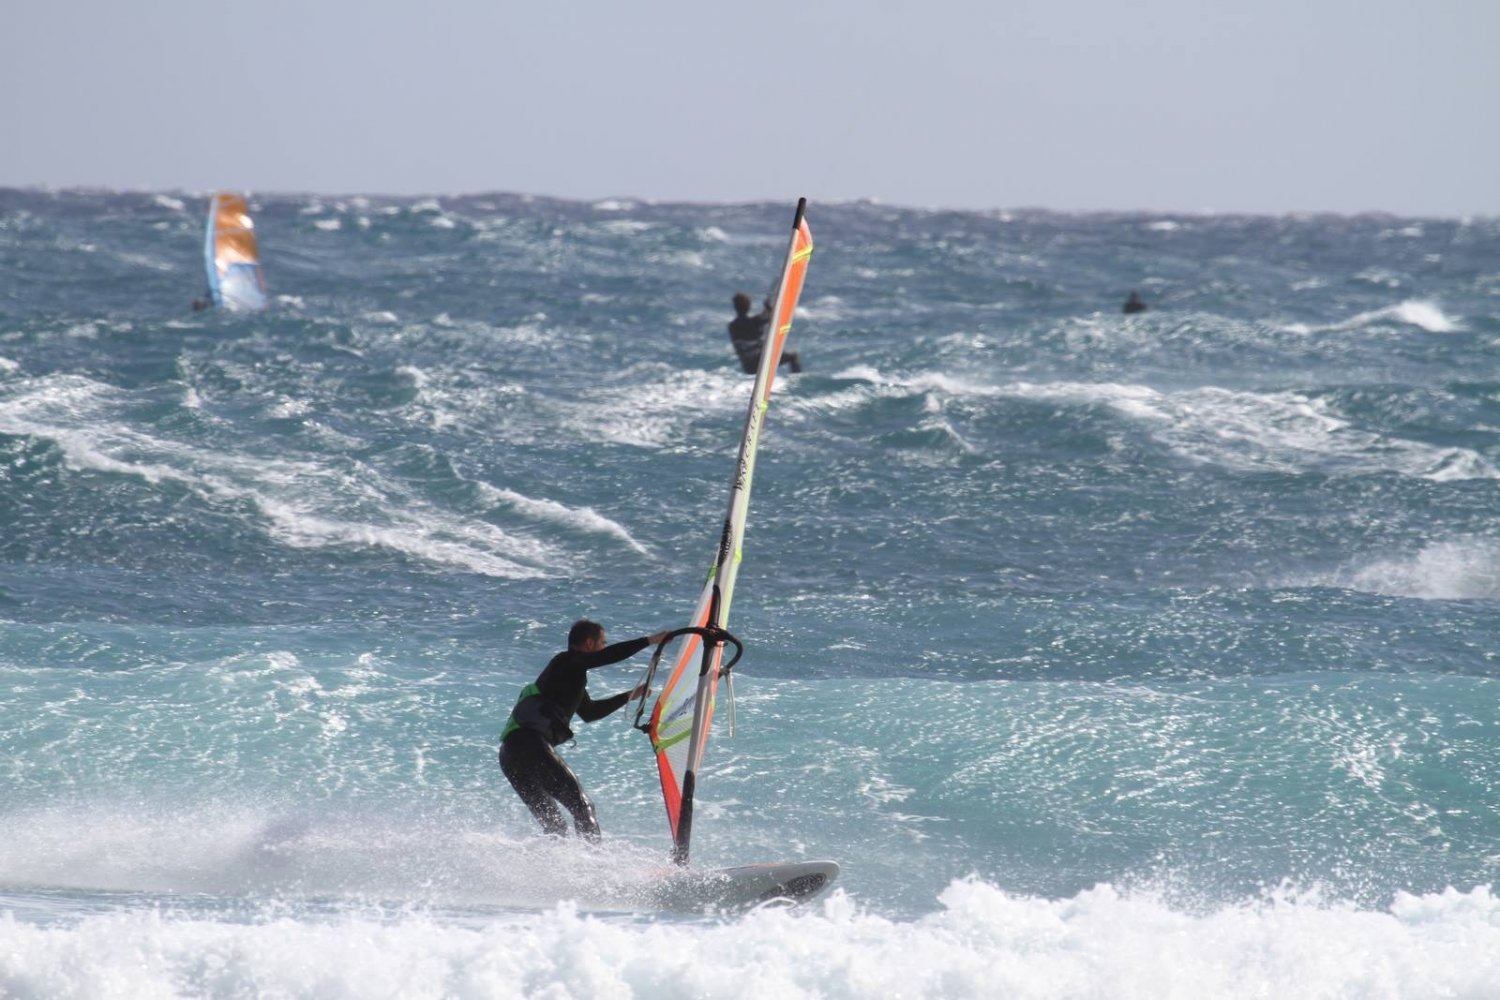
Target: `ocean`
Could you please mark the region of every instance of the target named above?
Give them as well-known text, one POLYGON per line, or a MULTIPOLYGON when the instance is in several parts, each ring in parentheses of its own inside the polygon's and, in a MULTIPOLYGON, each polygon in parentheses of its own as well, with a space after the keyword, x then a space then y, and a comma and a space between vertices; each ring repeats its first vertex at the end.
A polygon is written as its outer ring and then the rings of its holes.
MULTIPOLYGON (((620 640, 685 624, 715 551, 751 382, 736 366, 725 330, 736 290, 764 297, 780 262, 795 204, 667 204, 494 195, 424 198, 252 195, 271 307, 262 313, 200 312, 204 193, 10 190, 0 198, 0 997, 1500 998, 1500 219, 933 211, 868 203, 809 204, 816 248, 789 343, 805 371, 778 377, 761 446, 731 626, 747 649, 719 711, 700 779, 692 861, 706 867, 827 857, 843 867, 832 891, 802 906, 729 913, 659 911, 632 894, 668 866, 669 835, 649 745, 626 711, 584 726, 563 752, 595 799, 604 842, 547 841, 496 768, 497 735, 517 695, 586 616, 620 640), (1133 288, 1150 310, 1121 312, 1133 288)), ((636 684, 645 655, 596 674, 596 697, 636 684)))

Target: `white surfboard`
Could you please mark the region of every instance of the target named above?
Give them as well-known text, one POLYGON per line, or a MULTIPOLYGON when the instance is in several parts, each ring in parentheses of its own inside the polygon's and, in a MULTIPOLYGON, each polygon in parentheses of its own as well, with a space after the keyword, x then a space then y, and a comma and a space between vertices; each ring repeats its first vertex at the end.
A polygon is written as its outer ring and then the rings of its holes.
POLYGON ((839 872, 839 866, 831 861, 797 861, 759 864, 719 869, 697 869, 682 867, 666 872, 651 891, 651 903, 660 909, 681 912, 701 912, 705 910, 737 910, 775 903, 798 904, 816 897, 829 887, 839 872))

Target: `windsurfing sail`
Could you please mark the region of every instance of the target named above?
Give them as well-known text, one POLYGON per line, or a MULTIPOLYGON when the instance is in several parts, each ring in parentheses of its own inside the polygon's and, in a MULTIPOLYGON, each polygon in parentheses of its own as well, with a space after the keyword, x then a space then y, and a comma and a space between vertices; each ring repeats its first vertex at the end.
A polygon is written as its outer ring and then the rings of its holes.
POLYGON ((212 197, 207 215, 205 239, 205 259, 208 283, 214 306, 232 310, 259 310, 267 305, 266 287, 259 257, 254 225, 244 198, 236 194, 220 192, 212 197))
POLYGON ((723 663, 725 643, 740 644, 725 632, 740 559, 757 449, 775 377, 813 249, 812 235, 805 219, 806 198, 798 201, 791 237, 774 296, 770 320, 746 418, 723 527, 715 559, 688 628, 677 630, 656 649, 647 678, 649 684, 668 642, 674 644, 670 670, 644 728, 652 740, 672 835, 674 861, 687 864, 697 777, 711 724, 719 680, 739 657, 723 663))

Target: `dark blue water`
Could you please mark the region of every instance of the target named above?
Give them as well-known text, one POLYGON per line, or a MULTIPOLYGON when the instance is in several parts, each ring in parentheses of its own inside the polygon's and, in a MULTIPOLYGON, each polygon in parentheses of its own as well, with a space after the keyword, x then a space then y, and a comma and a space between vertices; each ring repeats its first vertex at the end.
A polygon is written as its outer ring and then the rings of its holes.
MULTIPOLYGON (((544 843, 493 763, 497 733, 516 694, 586 614, 620 639, 683 623, 710 564, 750 386, 726 343, 732 293, 765 294, 785 244, 788 205, 590 204, 501 195, 435 199, 252 197, 273 308, 260 314, 200 313, 202 196, 0 190, 0 877, 0 991, 18 995, 368 995, 394 981, 412 996, 780 995, 1045 996, 1492 996, 1500 961, 1500 708, 1500 224, 1496 220, 938 213, 859 203, 809 207, 817 246, 790 343, 807 370, 776 381, 731 624, 746 645, 729 739, 726 691, 703 775, 693 856, 703 865, 828 856, 842 863, 841 892, 803 911, 728 919, 577 914, 620 909, 621 885, 660 866, 669 841, 647 743, 622 715, 585 727, 565 754, 593 793, 607 838, 602 850, 544 843), (1131 288, 1152 308, 1122 315, 1131 288)), ((645 657, 592 683, 597 695, 631 686, 645 657)))

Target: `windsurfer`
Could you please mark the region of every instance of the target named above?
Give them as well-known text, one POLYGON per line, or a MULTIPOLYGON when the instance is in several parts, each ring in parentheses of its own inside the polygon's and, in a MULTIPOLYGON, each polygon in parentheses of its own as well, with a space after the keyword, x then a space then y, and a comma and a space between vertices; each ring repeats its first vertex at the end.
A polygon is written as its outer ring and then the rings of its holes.
MULTIPOLYGON (((768 300, 761 314, 753 316, 749 314, 751 299, 745 292, 737 292, 733 298, 736 317, 728 323, 729 337, 744 371, 753 375, 758 371, 764 340, 772 322, 771 305, 768 300)), ((796 373, 802 370, 799 357, 795 352, 784 351, 779 363, 788 366, 791 372, 796 373)))
POLYGON ((648 692, 645 685, 602 699, 592 700, 586 691, 587 671, 622 661, 665 638, 667 631, 606 646, 604 630, 599 623, 581 619, 570 628, 567 650, 554 656, 534 682, 524 687, 503 730, 498 764, 514 789, 548 834, 566 836, 567 828, 557 803, 568 809, 578 834, 596 842, 601 835, 592 803, 573 772, 553 748, 574 738, 570 723, 575 713, 587 723, 601 719, 648 692))
POLYGON ((1128 314, 1133 314, 1143 312, 1147 310, 1147 305, 1140 295, 1138 291, 1132 289, 1123 307, 1123 313, 1128 314))

